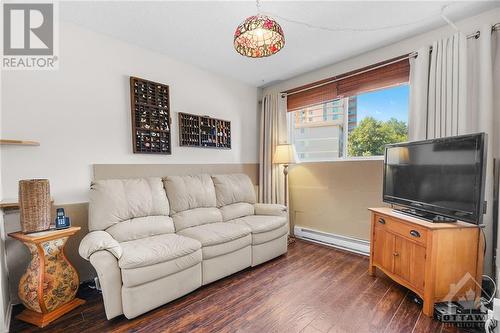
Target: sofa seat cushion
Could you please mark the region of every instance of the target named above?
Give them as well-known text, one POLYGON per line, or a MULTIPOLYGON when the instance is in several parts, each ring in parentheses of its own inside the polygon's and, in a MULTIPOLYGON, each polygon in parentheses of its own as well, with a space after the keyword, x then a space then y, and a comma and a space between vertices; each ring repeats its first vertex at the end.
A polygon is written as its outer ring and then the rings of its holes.
POLYGON ((183 256, 167 261, 147 266, 121 270, 123 287, 132 287, 152 281, 174 274, 187 269, 201 263, 202 259, 202 252, 200 248, 199 250, 193 252, 183 256))
POLYGON ((251 230, 248 226, 241 224, 220 222, 216 223, 211 223, 185 229, 178 232, 178 234, 189 238, 195 239, 201 243, 202 247, 211 246, 232 241, 246 236, 250 234, 251 230))
POLYGON ((239 225, 243 225, 247 226, 251 229, 252 233, 252 245, 256 245, 271 241, 284 235, 288 233, 288 225, 286 217, 280 216, 254 215, 235 219, 228 222, 233 223, 239 225))
POLYGON ((240 225, 244 225, 248 226, 251 230, 253 234, 266 232, 277 229, 288 223, 286 217, 280 216, 256 215, 250 215, 252 216, 247 216, 236 219, 229 221, 231 223, 235 223, 240 225))
POLYGON ((123 253, 118 263, 120 269, 129 269, 148 266, 168 261, 188 255, 200 249, 201 245, 199 241, 175 234, 164 234, 120 243, 123 253))
POLYGON ((276 229, 265 232, 259 233, 253 233, 252 236, 252 245, 257 245, 273 241, 283 236, 288 234, 289 230, 288 224, 286 224, 276 229))
POLYGON ((198 240, 202 245, 203 260, 205 260, 216 257, 239 250, 240 249, 251 245, 252 241, 251 231, 248 226, 221 222, 219 223, 213 223, 185 229, 177 233, 184 236, 198 240))
POLYGON ((234 240, 214 245, 202 247, 203 260, 206 260, 237 251, 252 244, 252 235, 248 233, 247 235, 234 240))

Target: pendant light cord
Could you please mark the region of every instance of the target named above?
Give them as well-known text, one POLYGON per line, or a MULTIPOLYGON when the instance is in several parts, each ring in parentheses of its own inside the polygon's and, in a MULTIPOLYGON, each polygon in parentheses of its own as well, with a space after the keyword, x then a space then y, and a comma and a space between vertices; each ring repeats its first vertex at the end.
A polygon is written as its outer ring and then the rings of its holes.
MULTIPOLYGON (((391 25, 381 26, 373 28, 355 27, 332 27, 317 25, 298 20, 293 19, 284 17, 272 12, 262 12, 265 14, 276 18, 286 22, 304 26, 309 28, 314 29, 332 32, 373 32, 398 28, 402 28, 415 25, 421 23, 427 22, 431 19, 436 17, 447 18, 444 13, 445 9, 452 4, 447 4, 449 5, 444 6, 434 13, 424 18, 410 22, 396 25, 391 25)), ((259 0, 256 0, 258 12, 260 15, 260 4, 259 0)), ((448 20, 447 23, 451 25, 453 24, 448 20)))
POLYGON ((256 0, 257 15, 260 15, 261 11, 261 7, 260 0, 256 0))

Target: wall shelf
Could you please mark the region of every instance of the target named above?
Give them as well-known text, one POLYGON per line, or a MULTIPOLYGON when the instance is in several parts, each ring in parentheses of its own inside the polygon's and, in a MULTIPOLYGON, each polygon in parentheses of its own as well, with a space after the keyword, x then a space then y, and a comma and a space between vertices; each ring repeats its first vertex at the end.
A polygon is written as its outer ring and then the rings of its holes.
POLYGON ((20 140, 4 139, 0 139, 0 145, 12 145, 31 146, 39 146, 40 144, 39 142, 28 140, 20 140))
MULTIPOLYGON (((14 199, 10 198, 11 199, 6 199, 0 200, 0 210, 14 210, 19 209, 19 204, 18 199, 14 199)), ((54 202, 54 200, 52 197, 51 199, 51 203, 53 206, 54 202)))
POLYGON ((18 199, 5 199, 0 201, 0 209, 17 209, 19 208, 19 204, 17 200, 18 199))

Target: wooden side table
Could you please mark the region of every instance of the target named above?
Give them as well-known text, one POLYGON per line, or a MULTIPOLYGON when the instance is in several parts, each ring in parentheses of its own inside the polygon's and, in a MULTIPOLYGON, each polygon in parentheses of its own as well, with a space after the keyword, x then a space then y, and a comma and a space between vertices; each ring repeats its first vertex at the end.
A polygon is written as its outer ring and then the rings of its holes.
POLYGON ((32 259, 26 271, 20 279, 18 291, 20 298, 26 309, 20 314, 16 318, 38 326, 43 327, 80 305, 86 302, 75 297, 79 284, 78 273, 65 256, 63 250, 67 239, 79 231, 81 227, 71 227, 63 230, 51 230, 28 234, 20 232, 10 233, 10 236, 24 243, 30 251, 32 259))

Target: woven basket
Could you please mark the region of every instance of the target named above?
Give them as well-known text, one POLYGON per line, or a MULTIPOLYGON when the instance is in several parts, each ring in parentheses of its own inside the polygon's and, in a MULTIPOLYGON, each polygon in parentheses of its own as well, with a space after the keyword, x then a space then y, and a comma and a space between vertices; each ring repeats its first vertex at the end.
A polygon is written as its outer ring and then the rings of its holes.
POLYGON ((51 208, 50 187, 48 179, 32 179, 30 180, 23 180, 19 181, 19 196, 20 218, 22 233, 28 233, 46 230, 50 229, 51 215, 51 208))

